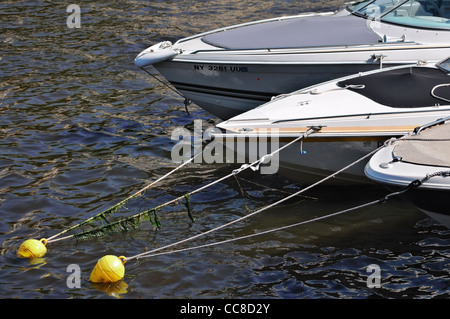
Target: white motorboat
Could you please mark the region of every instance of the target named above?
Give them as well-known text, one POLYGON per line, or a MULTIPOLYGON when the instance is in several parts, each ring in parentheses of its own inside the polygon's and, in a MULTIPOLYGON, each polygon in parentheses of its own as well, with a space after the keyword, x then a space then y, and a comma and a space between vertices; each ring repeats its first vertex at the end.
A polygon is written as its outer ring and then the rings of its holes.
MULTIPOLYGON (((239 155, 237 158, 244 158, 249 162, 271 152, 297 138, 313 127, 314 132, 305 139, 289 146, 279 152, 277 163, 271 163, 272 167, 277 166, 277 172, 299 182, 309 183, 314 182, 337 171, 376 150, 389 138, 403 136, 417 127, 450 115, 450 90, 445 85, 450 82, 450 59, 431 65, 414 65, 388 68, 359 74, 338 79, 280 96, 261 106, 216 125, 221 131, 213 134, 215 139, 239 155), (257 145, 262 141, 269 141, 258 150, 257 145)), ((369 158, 336 176, 335 181, 369 183, 364 173, 364 168, 369 158)))
POLYGON ((372 180, 380 183, 393 190, 406 190, 400 195, 407 199, 429 216, 450 228, 450 127, 449 118, 445 118, 415 130, 408 135, 401 139, 397 139, 376 153, 370 160, 365 169, 366 176, 372 180))
POLYGON ((336 13, 314 13, 264 20, 222 28, 179 40, 173 44, 167 41, 153 45, 142 52, 135 58, 135 64, 142 68, 152 65, 187 99, 222 119, 227 119, 260 105, 274 96, 345 76, 380 68, 415 63, 420 59, 434 64, 450 54, 450 0, 371 0, 352 4, 336 13))

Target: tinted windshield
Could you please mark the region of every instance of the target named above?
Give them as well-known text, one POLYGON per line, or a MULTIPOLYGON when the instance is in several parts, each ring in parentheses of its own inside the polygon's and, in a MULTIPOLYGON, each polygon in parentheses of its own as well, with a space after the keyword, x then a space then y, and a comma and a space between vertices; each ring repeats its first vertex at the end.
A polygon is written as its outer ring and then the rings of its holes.
POLYGON ((441 0, 428 0, 424 1, 408 1, 380 18, 383 21, 402 24, 412 26, 427 28, 450 28, 450 1, 441 0))
POLYGON ((354 4, 351 8, 353 12, 359 15, 368 16, 375 18, 378 18, 387 12, 406 1, 404 0, 373 0, 371 1, 365 1, 358 3, 354 4))
POLYGON ((423 28, 438 28, 450 29, 450 0, 376 0, 372 1, 366 1, 357 3, 349 7, 356 15, 378 19, 382 21, 411 26, 423 28))

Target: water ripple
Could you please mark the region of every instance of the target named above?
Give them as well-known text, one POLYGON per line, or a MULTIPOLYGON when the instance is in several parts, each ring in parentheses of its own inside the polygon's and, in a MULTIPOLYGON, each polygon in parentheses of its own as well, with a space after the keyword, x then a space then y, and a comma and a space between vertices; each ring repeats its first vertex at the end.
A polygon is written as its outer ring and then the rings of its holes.
MULTIPOLYGON (((243 174, 238 182, 230 179, 190 198, 196 223, 190 222, 184 204, 170 206, 158 213, 163 227, 156 231, 150 223, 143 223, 139 229, 79 243, 72 241, 52 244, 46 257, 31 261, 16 258, 15 251, 24 238, 50 236, 111 206, 175 167, 169 156, 174 144, 169 135, 178 126, 192 130, 194 117, 202 119, 206 125, 214 125, 218 120, 193 105, 190 110, 193 117, 186 114, 180 97, 135 67, 132 61, 141 50, 162 40, 171 40, 227 25, 307 11, 325 11, 342 5, 343 1, 220 1, 163 1, 81 2, 82 26, 79 30, 66 28, 67 4, 50 1, 19 1, 5 0, 0 3, 2 53, 0 59, 0 298, 307 298, 448 298, 450 266, 450 232, 398 199, 380 206, 297 228, 222 245, 127 263, 126 277, 120 285, 103 288, 89 283, 89 272, 103 254, 133 255, 195 235, 233 220, 299 189, 299 185, 276 176, 243 174), (66 267, 78 263, 82 272, 82 288, 68 288, 66 267), (382 288, 367 288, 367 267, 370 263, 380 265, 382 288)), ((196 245, 234 238, 293 223, 354 205, 355 201, 372 200, 384 191, 379 189, 333 189, 323 188, 207 237, 190 244, 196 245)), ((231 169, 228 165, 203 165, 195 164, 183 170, 128 204, 123 213, 135 213, 165 202, 229 173, 231 169)))

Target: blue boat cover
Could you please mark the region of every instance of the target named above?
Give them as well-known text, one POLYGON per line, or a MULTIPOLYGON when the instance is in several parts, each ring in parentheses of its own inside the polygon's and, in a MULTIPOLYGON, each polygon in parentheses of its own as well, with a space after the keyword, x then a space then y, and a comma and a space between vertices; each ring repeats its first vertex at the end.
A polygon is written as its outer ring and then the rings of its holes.
POLYGON ((244 49, 270 49, 293 48, 324 46, 352 45, 377 43, 382 41, 381 37, 368 28, 366 19, 351 15, 346 16, 317 16, 293 18, 273 21, 255 24, 236 28, 207 35, 201 39, 206 43, 220 48, 237 50, 244 49))

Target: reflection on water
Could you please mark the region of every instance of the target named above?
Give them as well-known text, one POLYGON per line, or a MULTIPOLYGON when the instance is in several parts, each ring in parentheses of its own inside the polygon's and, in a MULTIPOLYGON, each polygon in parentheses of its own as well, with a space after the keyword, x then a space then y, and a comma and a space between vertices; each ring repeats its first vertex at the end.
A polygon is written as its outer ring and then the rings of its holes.
POLYGON ((104 284, 92 283, 91 284, 92 287, 107 294, 109 296, 116 297, 114 298, 119 298, 123 297, 121 295, 128 293, 127 292, 128 285, 122 280, 117 282, 104 284))
MULTIPOLYGON (((138 230, 77 243, 71 240, 49 244, 47 257, 32 261, 16 258, 15 251, 24 239, 51 236, 115 204, 175 167, 169 157, 174 143, 169 137, 176 127, 192 128, 194 118, 203 119, 205 127, 216 123, 217 119, 198 108, 191 107, 191 116, 184 113, 183 99, 136 68, 133 63, 135 56, 146 47, 163 40, 171 40, 227 25, 307 11, 335 9, 343 1, 228 1, 217 2, 203 1, 111 2, 91 1, 81 4, 81 29, 69 29, 66 25, 68 3, 4 1, 0 4, 2 53, 0 60, 0 229, 1 245, 0 298, 374 298, 448 298, 450 258, 450 232, 402 201, 395 199, 387 203, 303 226, 218 246, 127 262, 124 282, 100 287, 89 283, 89 275, 97 260, 107 254, 132 256, 195 235, 243 216, 248 209, 255 210, 298 190, 301 186, 277 176, 261 176, 252 172, 240 175, 239 184, 232 178, 190 198, 196 223, 189 221, 184 205, 173 205, 158 213, 163 227, 156 231, 150 223, 143 223, 138 230), (67 266, 75 263, 81 267, 81 288, 67 288, 67 266), (372 263, 381 267, 381 288, 367 288, 367 267, 372 263)), ((323 188, 315 189, 278 207, 189 244, 198 245, 243 236, 309 219, 380 198, 386 192, 378 187, 354 188, 323 188)), ((128 213, 134 213, 165 202, 229 173, 232 168, 226 165, 193 165, 178 172, 128 205, 128 213)))

